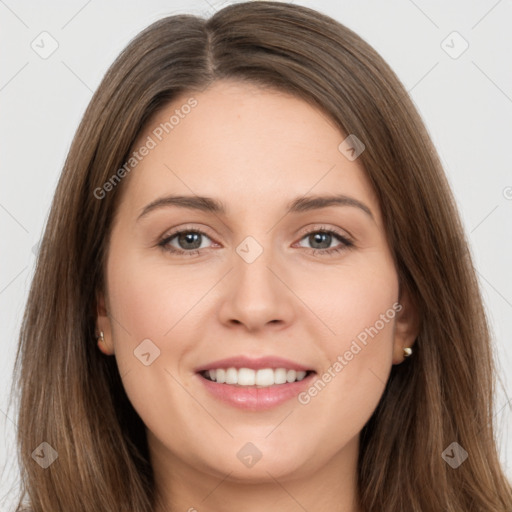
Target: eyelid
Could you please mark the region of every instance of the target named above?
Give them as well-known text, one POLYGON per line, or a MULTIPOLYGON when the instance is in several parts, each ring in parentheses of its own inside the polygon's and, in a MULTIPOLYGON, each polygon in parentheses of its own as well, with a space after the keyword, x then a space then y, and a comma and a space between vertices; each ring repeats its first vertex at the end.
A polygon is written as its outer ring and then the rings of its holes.
POLYGON ((332 226, 328 226, 324 224, 315 224, 308 227, 303 230, 300 236, 303 237, 309 234, 319 232, 331 232, 349 241, 354 242, 355 240, 353 236, 346 230, 336 227, 332 226))
POLYGON ((298 243, 310 234, 317 233, 328 233, 340 242, 338 246, 322 249, 303 247, 306 251, 315 255, 319 253, 324 257, 332 256, 356 248, 355 240, 354 237, 346 232, 344 233, 338 227, 328 227, 324 225, 314 225, 307 228, 302 233, 297 243, 298 243))
POLYGON ((156 243, 160 243, 164 240, 179 234, 184 231, 196 232, 201 233, 211 239, 215 238, 211 231, 208 227, 201 224, 190 223, 188 224, 175 226, 175 227, 165 230, 163 234, 158 236, 156 239, 156 243))
MULTIPOLYGON (((180 225, 168 229, 161 235, 157 237, 157 242, 186 230, 201 232, 210 238, 215 238, 215 236, 208 232, 211 230, 206 226, 199 224, 202 227, 197 228, 198 224, 190 223, 182 226, 180 225)), ((297 236, 303 237, 311 233, 319 231, 331 231, 354 242, 354 237, 346 230, 339 230, 341 229, 333 226, 327 226, 323 223, 319 223, 302 229, 297 232, 297 236)))

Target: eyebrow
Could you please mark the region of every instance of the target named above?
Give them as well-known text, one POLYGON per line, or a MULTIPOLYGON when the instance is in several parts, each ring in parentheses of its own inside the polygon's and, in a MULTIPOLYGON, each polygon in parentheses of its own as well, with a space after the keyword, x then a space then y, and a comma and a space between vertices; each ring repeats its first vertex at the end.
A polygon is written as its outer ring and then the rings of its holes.
MULTIPOLYGON (((225 215, 227 210, 221 201, 210 197, 193 195, 169 195, 164 197, 156 199, 144 207, 137 219, 137 221, 151 212, 160 208, 174 206, 182 208, 192 209, 216 214, 225 215)), ((332 206, 343 206, 356 207, 364 212, 375 221, 373 214, 369 207, 362 202, 354 198, 344 195, 339 195, 305 196, 297 198, 287 204, 287 213, 297 213, 315 210, 332 206)))

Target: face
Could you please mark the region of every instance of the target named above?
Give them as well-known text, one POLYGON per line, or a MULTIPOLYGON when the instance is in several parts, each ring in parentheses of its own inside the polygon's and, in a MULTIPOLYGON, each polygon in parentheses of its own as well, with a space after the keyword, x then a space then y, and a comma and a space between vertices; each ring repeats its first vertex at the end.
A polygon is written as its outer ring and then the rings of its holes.
POLYGON ((407 305, 399 294, 399 283, 376 198, 359 159, 351 159, 337 147, 346 138, 324 114, 299 98, 237 82, 220 81, 199 93, 184 94, 155 116, 134 146, 142 158, 119 186, 125 187, 112 230, 106 266, 106 288, 100 296, 97 327, 105 333, 104 351, 115 356, 127 395, 145 424, 153 460, 218 476, 231 472, 232 478, 255 481, 272 475, 282 479, 313 474, 331 462, 356 453, 359 434, 380 400, 392 366, 402 361, 402 348, 412 344, 407 305))

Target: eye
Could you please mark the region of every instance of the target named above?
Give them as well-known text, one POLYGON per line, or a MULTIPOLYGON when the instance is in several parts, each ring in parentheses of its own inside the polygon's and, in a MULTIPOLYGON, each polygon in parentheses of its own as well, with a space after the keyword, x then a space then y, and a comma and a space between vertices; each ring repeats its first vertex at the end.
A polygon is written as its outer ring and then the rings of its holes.
POLYGON ((301 241, 305 239, 313 246, 310 248, 305 248, 311 250, 313 254, 330 255, 346 250, 354 246, 353 242, 337 231, 327 229, 323 228, 314 228, 308 231, 301 241), (330 247, 332 243, 337 241, 341 243, 333 247, 330 247))
POLYGON ((199 254, 199 250, 205 248, 202 242, 204 238, 211 240, 209 236, 204 231, 197 229, 184 229, 167 235, 157 244, 168 252, 182 255, 191 256, 199 254))
MULTIPOLYGON (((205 239, 212 240, 203 230, 195 228, 193 229, 182 229, 166 235, 158 244, 164 251, 174 254, 188 256, 194 256, 199 254, 202 249, 208 248, 208 245, 204 246, 205 239)), ((299 244, 313 254, 330 255, 344 251, 354 246, 353 242, 339 232, 322 227, 320 228, 316 227, 307 231, 300 241, 305 240, 313 246, 309 248, 299 244), (338 241, 338 245, 331 247, 331 243, 338 241)))

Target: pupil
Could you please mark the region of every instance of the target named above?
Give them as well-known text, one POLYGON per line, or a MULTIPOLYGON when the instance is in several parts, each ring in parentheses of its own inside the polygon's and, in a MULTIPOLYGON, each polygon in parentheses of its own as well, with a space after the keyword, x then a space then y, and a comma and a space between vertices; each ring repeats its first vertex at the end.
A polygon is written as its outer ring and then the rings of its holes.
MULTIPOLYGON (((320 243, 321 245, 322 241, 322 238, 328 237, 327 241, 327 245, 324 247, 314 247, 317 248, 328 248, 330 244, 330 239, 331 235, 327 233, 315 233, 313 236, 312 234, 313 242, 312 241, 313 248, 315 243, 320 243)), ((323 243, 325 243, 324 239, 323 243)))
POLYGON ((200 238, 201 234, 199 233, 190 232, 190 233, 183 234, 179 236, 179 242, 181 247, 183 241, 185 244, 184 248, 191 249, 196 249, 200 247, 200 238), (188 245, 189 246, 185 245, 188 244, 191 242, 192 246, 188 245))

